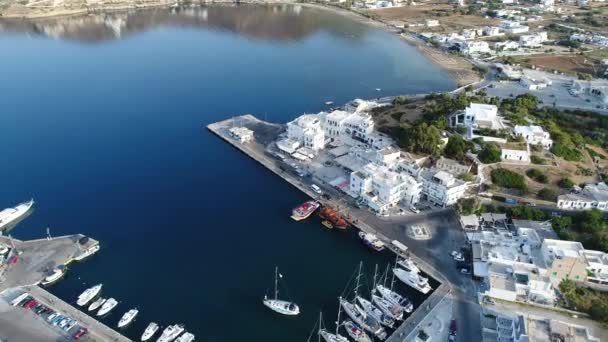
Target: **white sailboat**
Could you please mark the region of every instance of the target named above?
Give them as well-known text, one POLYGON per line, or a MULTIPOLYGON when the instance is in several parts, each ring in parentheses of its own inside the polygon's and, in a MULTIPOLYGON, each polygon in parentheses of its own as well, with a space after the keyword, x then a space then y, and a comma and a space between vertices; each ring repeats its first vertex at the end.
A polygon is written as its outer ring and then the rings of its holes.
MULTIPOLYGON (((373 317, 381 324, 391 328, 394 326, 394 320, 389 316, 384 314, 383 311, 374 306, 369 300, 367 300, 360 296, 356 296, 356 300, 358 303, 358 308, 361 312, 373 317)), ((373 285, 372 290, 369 297, 373 297, 373 296, 377 275, 377 264, 374 272, 373 285)))
POLYGON ((144 342, 148 340, 158 331, 159 327, 157 323, 153 322, 151 322, 147 327, 143 333, 141 337, 141 341, 144 342))
MULTIPOLYGON (((357 325, 371 333, 382 340, 387 337, 387 333, 378 320, 361 309, 356 303, 352 303, 340 297, 339 300, 342 307, 346 313, 357 325)), ((362 269, 362 261, 359 266, 358 274, 356 280, 356 284, 354 292, 356 299, 358 296, 358 291, 362 269)))
POLYGON ((320 311, 319 323, 319 327, 318 334, 319 338, 321 338, 326 342, 349 342, 347 338, 343 336, 342 336, 338 333, 339 323, 339 312, 338 315, 338 322, 336 322, 336 329, 335 333, 332 333, 323 327, 322 313, 320 311))
POLYGON ((348 320, 343 323, 344 328, 349 336, 356 342, 372 342, 371 338, 370 338, 364 330, 358 325, 352 321, 348 320))
POLYGON ((395 281, 395 275, 393 272, 391 277, 390 288, 385 286, 388 275, 389 268, 387 268, 383 278, 385 283, 376 285, 376 290, 382 298, 396 306, 400 307, 403 312, 410 313, 413 311, 413 304, 408 298, 403 296, 399 294, 393 290, 395 281))
POLYGON ((263 302, 263 304, 272 310, 278 313, 286 315, 297 315, 301 312, 297 304, 293 302, 278 299, 278 281, 279 275, 282 279, 282 275, 278 274, 278 267, 275 267, 275 283, 274 298, 270 299, 265 295, 263 302))

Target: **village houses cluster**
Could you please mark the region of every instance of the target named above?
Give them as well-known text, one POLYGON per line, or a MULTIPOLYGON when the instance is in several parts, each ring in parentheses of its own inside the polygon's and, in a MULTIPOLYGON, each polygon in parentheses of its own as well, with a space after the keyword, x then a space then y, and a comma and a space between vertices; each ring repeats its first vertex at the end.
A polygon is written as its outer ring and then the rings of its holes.
POLYGON ((379 105, 374 102, 356 100, 346 105, 343 110, 336 110, 314 114, 305 114, 287 123, 287 131, 284 137, 276 142, 278 149, 296 159, 307 161, 322 153, 329 155, 335 163, 343 169, 348 179, 343 182, 338 181, 330 183, 369 207, 378 214, 387 215, 391 207, 415 208, 416 203, 423 199, 435 205, 443 207, 451 205, 464 196, 470 183, 457 178, 459 172, 470 169, 464 165, 455 166, 456 162, 443 160, 432 168, 421 167, 422 163, 426 158, 415 160, 408 154, 396 147, 392 139, 374 130, 374 123, 369 111, 379 105))

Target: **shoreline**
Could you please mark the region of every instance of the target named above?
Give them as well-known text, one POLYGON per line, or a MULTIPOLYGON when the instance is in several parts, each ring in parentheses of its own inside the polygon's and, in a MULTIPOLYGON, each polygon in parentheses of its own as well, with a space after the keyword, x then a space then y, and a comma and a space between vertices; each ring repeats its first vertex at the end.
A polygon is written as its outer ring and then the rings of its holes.
POLYGON ((280 4, 295 5, 328 11, 337 14, 366 25, 384 30, 390 34, 397 34, 402 41, 414 48, 429 61, 443 70, 456 85, 456 89, 478 82, 482 79, 473 69, 473 63, 466 58, 449 54, 414 37, 410 33, 381 20, 372 18, 359 11, 323 3, 311 2, 296 2, 281 0, 277 1, 267 0, 258 1, 252 0, 239 1, 239 4, 229 0, 209 1, 182 1, 161 0, 135 4, 126 2, 122 4, 116 3, 106 6, 102 4, 95 8, 86 6, 79 9, 51 10, 36 12, 28 8, 29 13, 22 13, 18 10, 13 13, 0 13, 0 18, 10 20, 20 20, 33 21, 49 19, 82 16, 100 13, 105 13, 162 8, 169 8, 177 6, 197 5, 201 6, 226 5, 275 5, 280 4))

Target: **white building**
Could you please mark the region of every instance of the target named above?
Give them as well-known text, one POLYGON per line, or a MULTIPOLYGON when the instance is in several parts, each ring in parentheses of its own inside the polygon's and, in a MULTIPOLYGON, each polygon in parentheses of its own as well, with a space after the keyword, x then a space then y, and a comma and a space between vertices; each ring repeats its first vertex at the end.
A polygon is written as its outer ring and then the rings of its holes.
POLYGON ((533 264, 518 262, 511 264, 505 264, 494 261, 489 264, 488 289, 484 294, 495 298, 510 301, 515 301, 530 302, 548 305, 553 304, 556 298, 556 291, 549 277, 543 274, 544 270, 533 264))
POLYGON ((551 277, 557 277, 555 283, 559 283, 563 279, 567 278, 579 282, 587 282, 593 284, 608 285, 608 254, 600 251, 586 250, 580 242, 549 239, 545 239, 542 244, 541 249, 542 255, 549 271, 551 277))
POLYGON ((515 50, 519 49, 520 45, 517 41, 507 41, 494 43, 496 44, 494 46, 496 50, 500 51, 504 51, 515 50))
POLYGON ((548 39, 547 32, 536 32, 534 33, 520 36, 519 42, 521 46, 528 47, 538 47, 542 45, 542 43, 547 41, 548 39))
POLYGON ((420 174, 419 178, 422 182, 422 193, 427 201, 442 207, 446 207, 455 204, 458 200, 464 196, 468 187, 468 183, 456 178, 451 174, 447 172, 434 169, 423 169, 420 174))
POLYGON ((438 20, 427 20, 426 19, 425 26, 429 28, 432 27, 436 27, 440 25, 438 20))
POLYGON ((253 141, 254 136, 254 132, 251 130, 245 127, 233 127, 229 129, 229 133, 231 137, 237 140, 241 143, 247 143, 253 141))
POLYGON ((370 114, 361 111, 349 112, 337 110, 324 115, 323 128, 327 137, 333 140, 339 140, 348 144, 352 144, 356 141, 368 144, 372 143, 377 134, 374 133, 374 123, 370 114))
POLYGON ((464 54, 473 55, 471 54, 489 53, 492 51, 490 48, 488 43, 484 41, 465 41, 460 44, 460 49, 464 54))
POLYGON ((523 33, 529 31, 529 27, 524 25, 516 21, 502 21, 500 26, 502 31, 506 33, 515 34, 523 33))
POLYGON ((436 164, 436 168, 440 170, 446 171, 454 175, 459 175, 468 173, 471 169, 471 165, 466 165, 462 164, 455 160, 450 159, 442 156, 437 160, 436 164))
MULTIPOLYGON (((305 114, 288 123, 287 126, 287 133, 288 137, 287 140, 298 142, 301 146, 305 147, 315 152, 324 148, 325 146, 325 133, 322 127, 321 122, 318 116, 313 114, 305 114)), ((281 144, 277 144, 281 149, 281 144)))
POLYGON ((528 144, 522 145, 513 143, 501 144, 501 158, 502 160, 523 162, 528 163, 530 162, 530 153, 528 144))
POLYGON ((523 126, 515 125, 514 132, 516 136, 523 137, 528 144, 535 145, 540 145, 546 148, 550 148, 553 142, 551 138, 549 133, 544 131, 542 127, 534 125, 527 126, 523 126))
POLYGON ((486 36, 497 36, 501 34, 500 29, 499 27, 493 27, 487 26, 483 28, 483 34, 486 36))
POLYGON ((541 90, 546 88, 552 84, 551 80, 547 78, 542 78, 540 79, 531 77, 527 75, 521 77, 519 83, 524 87, 529 90, 535 90, 533 91, 541 90))
POLYGON ((476 30, 470 29, 466 29, 462 31, 462 37, 463 35, 464 39, 469 40, 475 39, 477 35, 476 32, 476 30))
POLYGON ((457 111, 449 117, 450 126, 454 127, 461 125, 468 127, 482 128, 483 127, 495 129, 502 128, 503 126, 497 114, 499 109, 495 105, 471 103, 464 111, 457 111))
POLYGON ((603 182, 596 184, 587 184, 580 193, 572 193, 558 196, 557 208, 569 210, 587 210, 595 208, 604 211, 608 210, 608 186, 603 182))
POLYGON ((406 173, 393 171, 386 167, 382 166, 378 166, 370 163, 358 171, 350 173, 350 195, 356 198, 360 198, 372 209, 376 212, 382 214, 386 214, 390 207, 394 206, 401 202, 406 205, 411 205, 417 203, 420 197, 421 187, 421 183, 406 173))

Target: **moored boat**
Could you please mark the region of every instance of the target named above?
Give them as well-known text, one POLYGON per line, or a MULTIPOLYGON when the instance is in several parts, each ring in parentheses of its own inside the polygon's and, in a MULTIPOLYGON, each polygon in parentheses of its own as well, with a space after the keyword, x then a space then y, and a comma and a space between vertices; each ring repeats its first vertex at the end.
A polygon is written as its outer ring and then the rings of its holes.
POLYGON ((141 339, 142 342, 144 342, 148 340, 158 331, 159 327, 157 323, 153 322, 151 322, 146 328, 142 334, 141 339))
POLYGON ((356 342, 372 342, 371 338, 365 332, 361 327, 352 321, 348 320, 343 323, 343 325, 348 335, 356 342))
POLYGON ((386 315, 390 317, 395 320, 402 320, 404 311, 402 307, 398 305, 394 304, 382 297, 376 295, 372 295, 372 302, 386 315))
POLYGON ((102 305, 106 302, 106 299, 99 297, 97 300, 90 304, 89 308, 88 306, 88 311, 94 311, 96 310, 102 305))
POLYGON ((320 203, 315 201, 308 201, 293 209, 291 218, 295 220, 296 221, 300 221, 306 219, 312 215, 312 213, 320 207, 320 203))
POLYGON ((397 265, 404 269, 413 271, 414 272, 420 272, 419 268, 417 266, 413 261, 411 258, 404 258, 402 259, 397 261, 397 265))
POLYGON ((92 246, 83 251, 78 255, 74 257, 74 260, 79 261, 81 261, 86 258, 94 254, 100 250, 100 248, 99 244, 96 244, 92 246))
POLYGON ((101 290, 103 284, 99 284, 85 290, 78 298, 77 303, 80 307, 85 305, 91 300, 98 295, 101 290))
POLYGON ((278 299, 278 281, 279 275, 282 279, 282 275, 278 274, 278 267, 275 267, 275 283, 274 298, 270 299, 265 295, 263 300, 263 304, 272 310, 278 313, 286 315, 298 315, 300 312, 298 305, 294 302, 283 300, 278 299))
POLYGON ((195 340, 195 335, 189 332, 185 332, 184 334, 175 340, 175 342, 191 342, 195 340))
POLYGON ((377 337, 382 340, 387 337, 387 333, 378 321, 374 318, 363 313, 357 309, 356 305, 349 302, 344 299, 340 298, 340 303, 342 307, 348 316, 359 326, 368 331, 377 337))
POLYGON ((109 298, 101 307, 97 314, 97 316, 102 316, 109 313, 113 308, 115 308, 118 303, 114 298, 109 298))
POLYGON ((384 243, 380 240, 379 240, 375 234, 367 233, 360 231, 358 235, 366 246, 376 251, 383 251, 385 248, 384 243))
POLYGON ((324 226, 329 229, 333 229, 333 227, 332 223, 326 220, 324 220, 320 223, 324 226))
POLYGON ((385 299, 394 304, 402 307, 405 312, 410 313, 413 311, 413 305, 411 301, 405 297, 388 288, 381 285, 376 285, 376 289, 381 296, 385 299))
POLYGON ((332 224, 332 226, 337 228, 340 229, 345 229, 349 226, 348 225, 347 221, 343 218, 333 209, 329 207, 323 207, 319 213, 319 215, 323 220, 328 221, 332 224))
POLYGON ((326 342, 349 342, 347 338, 343 336, 341 336, 338 332, 339 324, 339 317, 336 323, 336 329, 335 333, 330 332, 326 329, 323 326, 322 313, 320 313, 319 322, 319 326, 318 335, 326 342))
POLYGON ((48 286, 54 283, 63 277, 65 273, 65 268, 61 267, 58 267, 53 269, 52 273, 46 277, 45 277, 41 283, 44 286, 48 286))
POLYGON ((394 319, 383 313, 380 309, 376 307, 369 301, 359 296, 356 299, 358 303, 357 308, 362 314, 366 314, 371 316, 375 318, 379 323, 390 328, 393 328, 395 323, 394 319))
POLYGON ((22 216, 30 210, 34 203, 34 199, 30 199, 30 201, 21 203, 11 208, 7 208, 0 211, 0 230, 12 222, 16 220, 22 216))
POLYGON ((118 323, 118 327, 121 328, 127 325, 132 322, 135 317, 136 317, 138 313, 138 309, 132 309, 128 311, 127 311, 121 318, 118 323))
POLYGON ((162 333, 157 342, 170 342, 172 341, 184 331, 184 326, 180 324, 174 324, 176 325, 171 325, 165 328, 162 333))
POLYGON ((392 270, 396 277, 407 285, 423 293, 423 294, 427 294, 431 289, 431 287, 428 283, 428 279, 420 275, 412 270, 407 270, 397 267, 392 270))

